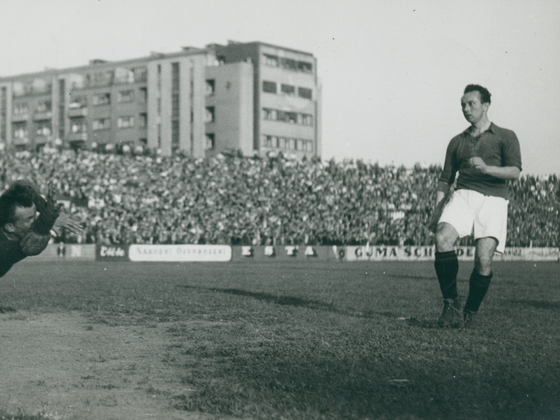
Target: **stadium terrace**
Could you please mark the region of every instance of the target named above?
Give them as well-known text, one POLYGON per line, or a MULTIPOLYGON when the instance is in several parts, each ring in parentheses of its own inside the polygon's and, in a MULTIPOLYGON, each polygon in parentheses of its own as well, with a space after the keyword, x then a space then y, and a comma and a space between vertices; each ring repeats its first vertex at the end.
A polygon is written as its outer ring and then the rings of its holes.
MULTIPOLYGON (((84 223, 85 233, 79 236, 65 232, 56 242, 103 245, 108 247, 124 244, 216 244, 242 246, 296 245, 383 246, 424 246, 433 244, 433 237, 426 226, 433 207, 435 186, 441 168, 437 166, 408 168, 349 161, 291 160, 280 154, 252 158, 229 155, 201 158, 124 153, 100 153, 88 150, 45 149, 34 154, 27 152, 5 153, 0 158, 0 188, 5 189, 13 181, 20 178, 32 179, 44 189, 49 179, 55 179, 67 212, 84 223)), ((560 190, 557 176, 539 177, 525 175, 510 184, 508 247, 559 247, 560 190)), ((467 237, 457 245, 471 245, 467 237)))

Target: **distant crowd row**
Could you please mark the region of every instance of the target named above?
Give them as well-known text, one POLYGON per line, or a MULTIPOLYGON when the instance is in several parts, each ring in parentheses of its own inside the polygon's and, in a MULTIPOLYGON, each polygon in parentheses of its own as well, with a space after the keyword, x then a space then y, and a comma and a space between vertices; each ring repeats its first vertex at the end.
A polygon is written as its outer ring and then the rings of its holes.
MULTIPOLYGON (((429 245, 433 244, 433 236, 426 226, 434 205, 435 189, 441 168, 437 166, 408 168, 365 163, 361 161, 325 162, 318 160, 298 161, 287 159, 281 155, 258 158, 219 155, 211 158, 168 157, 101 154, 90 151, 76 151, 48 149, 37 154, 22 152, 0 157, 0 191, 18 178, 29 178, 44 190, 49 179, 54 181, 70 214, 82 221, 85 227, 83 237, 65 233, 56 240, 71 243, 123 244, 127 243, 267 245, 272 244, 357 245, 429 245)), ((508 246, 560 246, 560 189, 557 175, 539 177, 525 175, 510 184, 511 196, 509 208, 508 246)), ((467 237, 460 244, 472 244, 467 237)))

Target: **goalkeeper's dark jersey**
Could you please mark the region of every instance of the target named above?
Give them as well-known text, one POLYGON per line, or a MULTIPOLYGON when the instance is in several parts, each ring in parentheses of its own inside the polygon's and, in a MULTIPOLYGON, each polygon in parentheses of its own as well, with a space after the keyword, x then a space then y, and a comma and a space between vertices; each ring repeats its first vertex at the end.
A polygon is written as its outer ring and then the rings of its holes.
POLYGON ((21 248, 20 241, 12 241, 8 239, 3 231, 0 231, 0 277, 4 276, 11 268, 15 264, 25 258, 27 258, 21 248))
POLYGON ((21 187, 28 187, 28 192, 40 215, 34 223, 31 229, 34 233, 44 236, 41 243, 35 253, 23 248, 20 240, 14 241, 9 240, 4 232, 0 229, 0 277, 6 274, 12 267, 15 264, 28 256, 36 255, 44 250, 50 237, 49 232, 56 220, 57 214, 52 214, 48 209, 47 202, 39 194, 32 183, 26 180, 18 180, 10 187, 6 193, 10 193, 14 188, 21 187))

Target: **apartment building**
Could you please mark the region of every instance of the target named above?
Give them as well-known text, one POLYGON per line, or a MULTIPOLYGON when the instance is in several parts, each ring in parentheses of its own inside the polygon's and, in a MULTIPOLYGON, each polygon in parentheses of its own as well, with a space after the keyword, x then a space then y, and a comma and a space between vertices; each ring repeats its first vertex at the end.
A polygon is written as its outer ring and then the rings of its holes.
POLYGON ((42 72, 0 78, 0 143, 4 148, 20 150, 41 148, 48 143, 59 141, 70 147, 142 146, 169 155, 181 152, 198 158, 227 151, 240 151, 245 155, 264 154, 274 150, 300 157, 321 156, 320 114, 321 92, 317 76, 317 62, 312 54, 259 42, 239 43, 230 41, 227 45, 211 44, 203 48, 185 47, 177 53, 153 53, 143 58, 112 62, 96 59, 85 66, 65 69, 48 69, 42 72))

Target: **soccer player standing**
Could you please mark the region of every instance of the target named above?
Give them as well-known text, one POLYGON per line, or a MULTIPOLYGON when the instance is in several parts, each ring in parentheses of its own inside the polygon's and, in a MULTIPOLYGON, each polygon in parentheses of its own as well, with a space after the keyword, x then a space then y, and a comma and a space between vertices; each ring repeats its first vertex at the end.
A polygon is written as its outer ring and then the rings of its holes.
POLYGON ((430 229, 435 232, 436 251, 434 264, 444 302, 444 309, 438 321, 439 327, 449 327, 463 324, 467 326, 471 322, 486 294, 492 278, 492 260, 495 252, 503 253, 505 247, 507 228, 508 189, 506 181, 518 178, 522 169, 519 141, 513 131, 498 127, 488 119, 488 112, 491 102, 491 93, 480 85, 467 85, 461 100, 462 114, 471 125, 468 129, 453 138, 448 145, 443 170, 437 186, 435 210, 432 215, 429 224, 430 229), (475 241, 475 265, 470 277, 468 298, 463 308, 458 295, 457 286, 458 260, 454 246, 456 239, 471 235, 475 241), (450 195, 450 190, 458 173, 456 187, 450 195))

